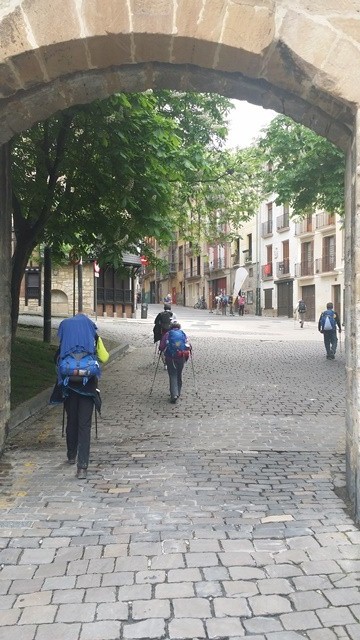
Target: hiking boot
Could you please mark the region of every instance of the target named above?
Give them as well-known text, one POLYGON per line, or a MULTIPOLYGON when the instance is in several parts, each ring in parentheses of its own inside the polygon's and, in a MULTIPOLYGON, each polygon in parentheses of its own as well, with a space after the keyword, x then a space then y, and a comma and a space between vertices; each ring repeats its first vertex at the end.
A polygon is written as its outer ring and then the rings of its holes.
POLYGON ((178 397, 176 396, 172 398, 171 399, 171 403, 174 404, 177 402, 178 397))
POLYGON ((79 479, 86 479, 87 475, 87 469, 83 468, 78 468, 76 476, 79 479))
POLYGON ((68 457, 67 462, 70 465, 74 465, 76 461, 76 457, 68 457))

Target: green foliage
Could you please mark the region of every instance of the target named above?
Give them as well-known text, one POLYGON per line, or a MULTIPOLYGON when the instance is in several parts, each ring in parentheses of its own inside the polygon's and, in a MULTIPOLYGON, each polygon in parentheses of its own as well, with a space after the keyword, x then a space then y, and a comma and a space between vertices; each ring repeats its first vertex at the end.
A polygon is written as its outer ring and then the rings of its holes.
POLYGON ((273 170, 266 173, 266 190, 277 194, 277 203, 282 204, 288 203, 293 209, 294 215, 303 216, 316 209, 320 209, 344 215, 344 180, 345 160, 344 153, 324 138, 317 135, 305 127, 284 116, 277 116, 264 131, 264 136, 259 143, 260 149, 264 152, 265 160, 273 170))
POLYGON ((56 375, 54 361, 54 355, 56 347, 35 339, 20 337, 16 337, 12 343, 11 368, 11 407, 13 408, 38 394, 42 391, 55 384, 56 380, 56 375))

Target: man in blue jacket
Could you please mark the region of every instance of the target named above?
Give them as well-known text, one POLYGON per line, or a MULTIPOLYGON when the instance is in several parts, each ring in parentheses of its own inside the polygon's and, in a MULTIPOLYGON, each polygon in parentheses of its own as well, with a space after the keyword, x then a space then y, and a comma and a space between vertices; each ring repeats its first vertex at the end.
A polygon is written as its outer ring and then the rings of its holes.
POLYGON ((318 330, 324 335, 324 343, 326 351, 326 355, 327 359, 334 359, 337 347, 337 335, 336 328, 341 334, 341 326, 339 316, 333 309, 333 303, 328 301, 326 310, 321 313, 318 324, 318 330))

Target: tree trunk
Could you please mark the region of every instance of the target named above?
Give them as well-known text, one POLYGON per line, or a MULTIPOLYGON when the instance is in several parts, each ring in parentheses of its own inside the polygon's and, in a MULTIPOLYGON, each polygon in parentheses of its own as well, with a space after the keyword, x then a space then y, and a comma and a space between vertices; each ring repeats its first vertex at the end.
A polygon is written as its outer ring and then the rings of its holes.
POLYGON ((23 279, 26 267, 37 242, 36 238, 32 237, 30 229, 26 239, 22 238, 17 240, 12 259, 11 290, 11 324, 12 338, 14 338, 16 334, 19 312, 19 302, 22 279, 23 279))

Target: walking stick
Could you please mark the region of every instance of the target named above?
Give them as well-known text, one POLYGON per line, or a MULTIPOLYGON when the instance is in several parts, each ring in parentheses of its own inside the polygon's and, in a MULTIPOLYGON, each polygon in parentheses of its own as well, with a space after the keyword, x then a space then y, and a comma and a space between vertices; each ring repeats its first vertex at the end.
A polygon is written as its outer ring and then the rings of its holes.
POLYGON ((62 425, 62 437, 64 437, 65 429, 65 406, 63 402, 63 408, 62 425))
POLYGON ((194 387, 196 396, 198 396, 198 393, 196 383, 195 373, 193 361, 192 355, 192 351, 190 351, 190 359, 192 367, 193 376, 194 382, 194 387))
POLYGON ((153 364, 155 364, 156 354, 157 354, 158 342, 155 342, 155 347, 154 351, 153 364))
POLYGON ((157 373, 160 360, 161 356, 161 351, 159 351, 159 356, 158 358, 156 367, 153 380, 149 394, 149 398, 151 396, 153 389, 157 373))
POLYGON ((342 341, 341 337, 342 333, 340 330, 339 334, 340 350, 340 355, 342 352, 342 341))

